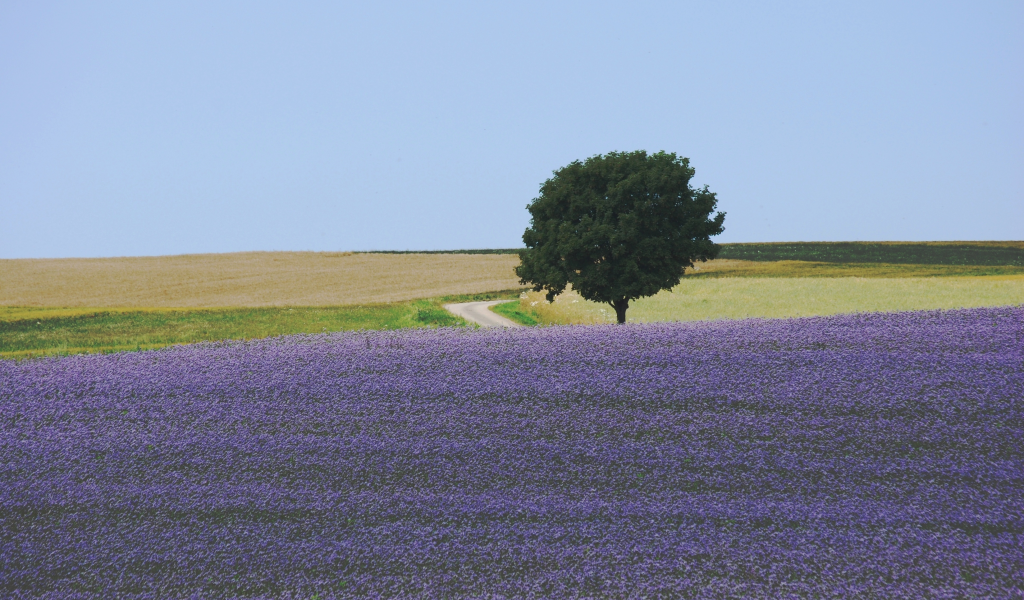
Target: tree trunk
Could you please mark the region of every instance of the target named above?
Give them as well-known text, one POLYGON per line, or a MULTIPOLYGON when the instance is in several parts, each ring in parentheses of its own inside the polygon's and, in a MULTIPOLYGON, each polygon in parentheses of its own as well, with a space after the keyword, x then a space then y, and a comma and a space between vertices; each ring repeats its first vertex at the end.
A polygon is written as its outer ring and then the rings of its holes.
POLYGON ((629 301, 628 299, 621 299, 610 302, 611 306, 616 310, 617 324, 622 324, 626 322, 626 311, 628 307, 629 301))

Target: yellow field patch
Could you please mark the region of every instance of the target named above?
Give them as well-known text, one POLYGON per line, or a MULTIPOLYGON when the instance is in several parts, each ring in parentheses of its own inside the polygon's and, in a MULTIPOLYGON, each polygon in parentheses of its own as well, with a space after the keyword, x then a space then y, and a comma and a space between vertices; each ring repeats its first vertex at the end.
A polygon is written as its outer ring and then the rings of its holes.
MULTIPOLYGON (((687 278, 672 290, 634 301, 627 312, 628 322, 682 321, 750 318, 783 318, 846 313, 942 309, 1024 304, 1024 276, 990 277, 878 278, 758 278, 754 277, 718 278, 687 278)), ((571 290, 556 298, 554 303, 546 303, 542 292, 528 292, 520 301, 523 309, 532 310, 543 323, 563 324, 614 323, 615 312, 608 306, 587 301, 571 290)))
POLYGON ((516 255, 480 254, 376 254, 292 252, 253 252, 245 253, 87 259, 0 259, 0 306, 29 308, 42 307, 192 308, 282 306, 329 306, 391 302, 456 294, 469 294, 520 287, 513 270, 520 260, 516 255))

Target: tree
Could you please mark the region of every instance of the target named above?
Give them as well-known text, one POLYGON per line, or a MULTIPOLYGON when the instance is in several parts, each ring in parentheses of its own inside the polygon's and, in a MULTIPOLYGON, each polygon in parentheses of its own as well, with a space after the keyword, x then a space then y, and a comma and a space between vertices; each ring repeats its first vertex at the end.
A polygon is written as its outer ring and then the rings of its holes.
POLYGON ((696 190, 689 184, 695 172, 687 159, 665 151, 650 155, 642 151, 614 152, 574 162, 558 170, 540 187, 540 195, 527 207, 533 218, 523 237, 526 248, 520 251, 521 264, 515 270, 523 284, 532 284, 535 291, 546 290, 550 302, 570 284, 584 299, 608 304, 615 309, 618 323, 624 323, 629 301, 677 286, 686 268, 715 257, 720 249, 709 238, 722 232, 725 213, 714 214, 717 198, 706 186, 696 190))

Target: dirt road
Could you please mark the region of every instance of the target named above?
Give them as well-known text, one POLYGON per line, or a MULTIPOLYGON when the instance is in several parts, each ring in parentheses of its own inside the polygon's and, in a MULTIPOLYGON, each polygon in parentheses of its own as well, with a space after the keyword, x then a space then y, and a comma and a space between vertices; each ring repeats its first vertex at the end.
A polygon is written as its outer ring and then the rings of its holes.
POLYGON ((522 326, 506 318, 491 311, 488 307, 505 302, 509 302, 509 300, 501 300, 448 304, 443 307, 454 314, 483 327, 520 327, 522 326))

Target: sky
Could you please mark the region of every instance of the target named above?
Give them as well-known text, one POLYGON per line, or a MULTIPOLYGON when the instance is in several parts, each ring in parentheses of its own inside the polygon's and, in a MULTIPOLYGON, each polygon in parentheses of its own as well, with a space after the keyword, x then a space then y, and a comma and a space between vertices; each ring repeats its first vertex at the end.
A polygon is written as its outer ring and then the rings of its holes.
POLYGON ((663 150, 691 158, 696 184, 716 192, 727 220, 719 242, 880 240, 1024 240, 1024 2, 505 2, 0 2, 0 258, 132 256, 263 250, 424 250, 519 247, 530 217, 526 207, 552 172, 573 161, 612 151, 663 150))

